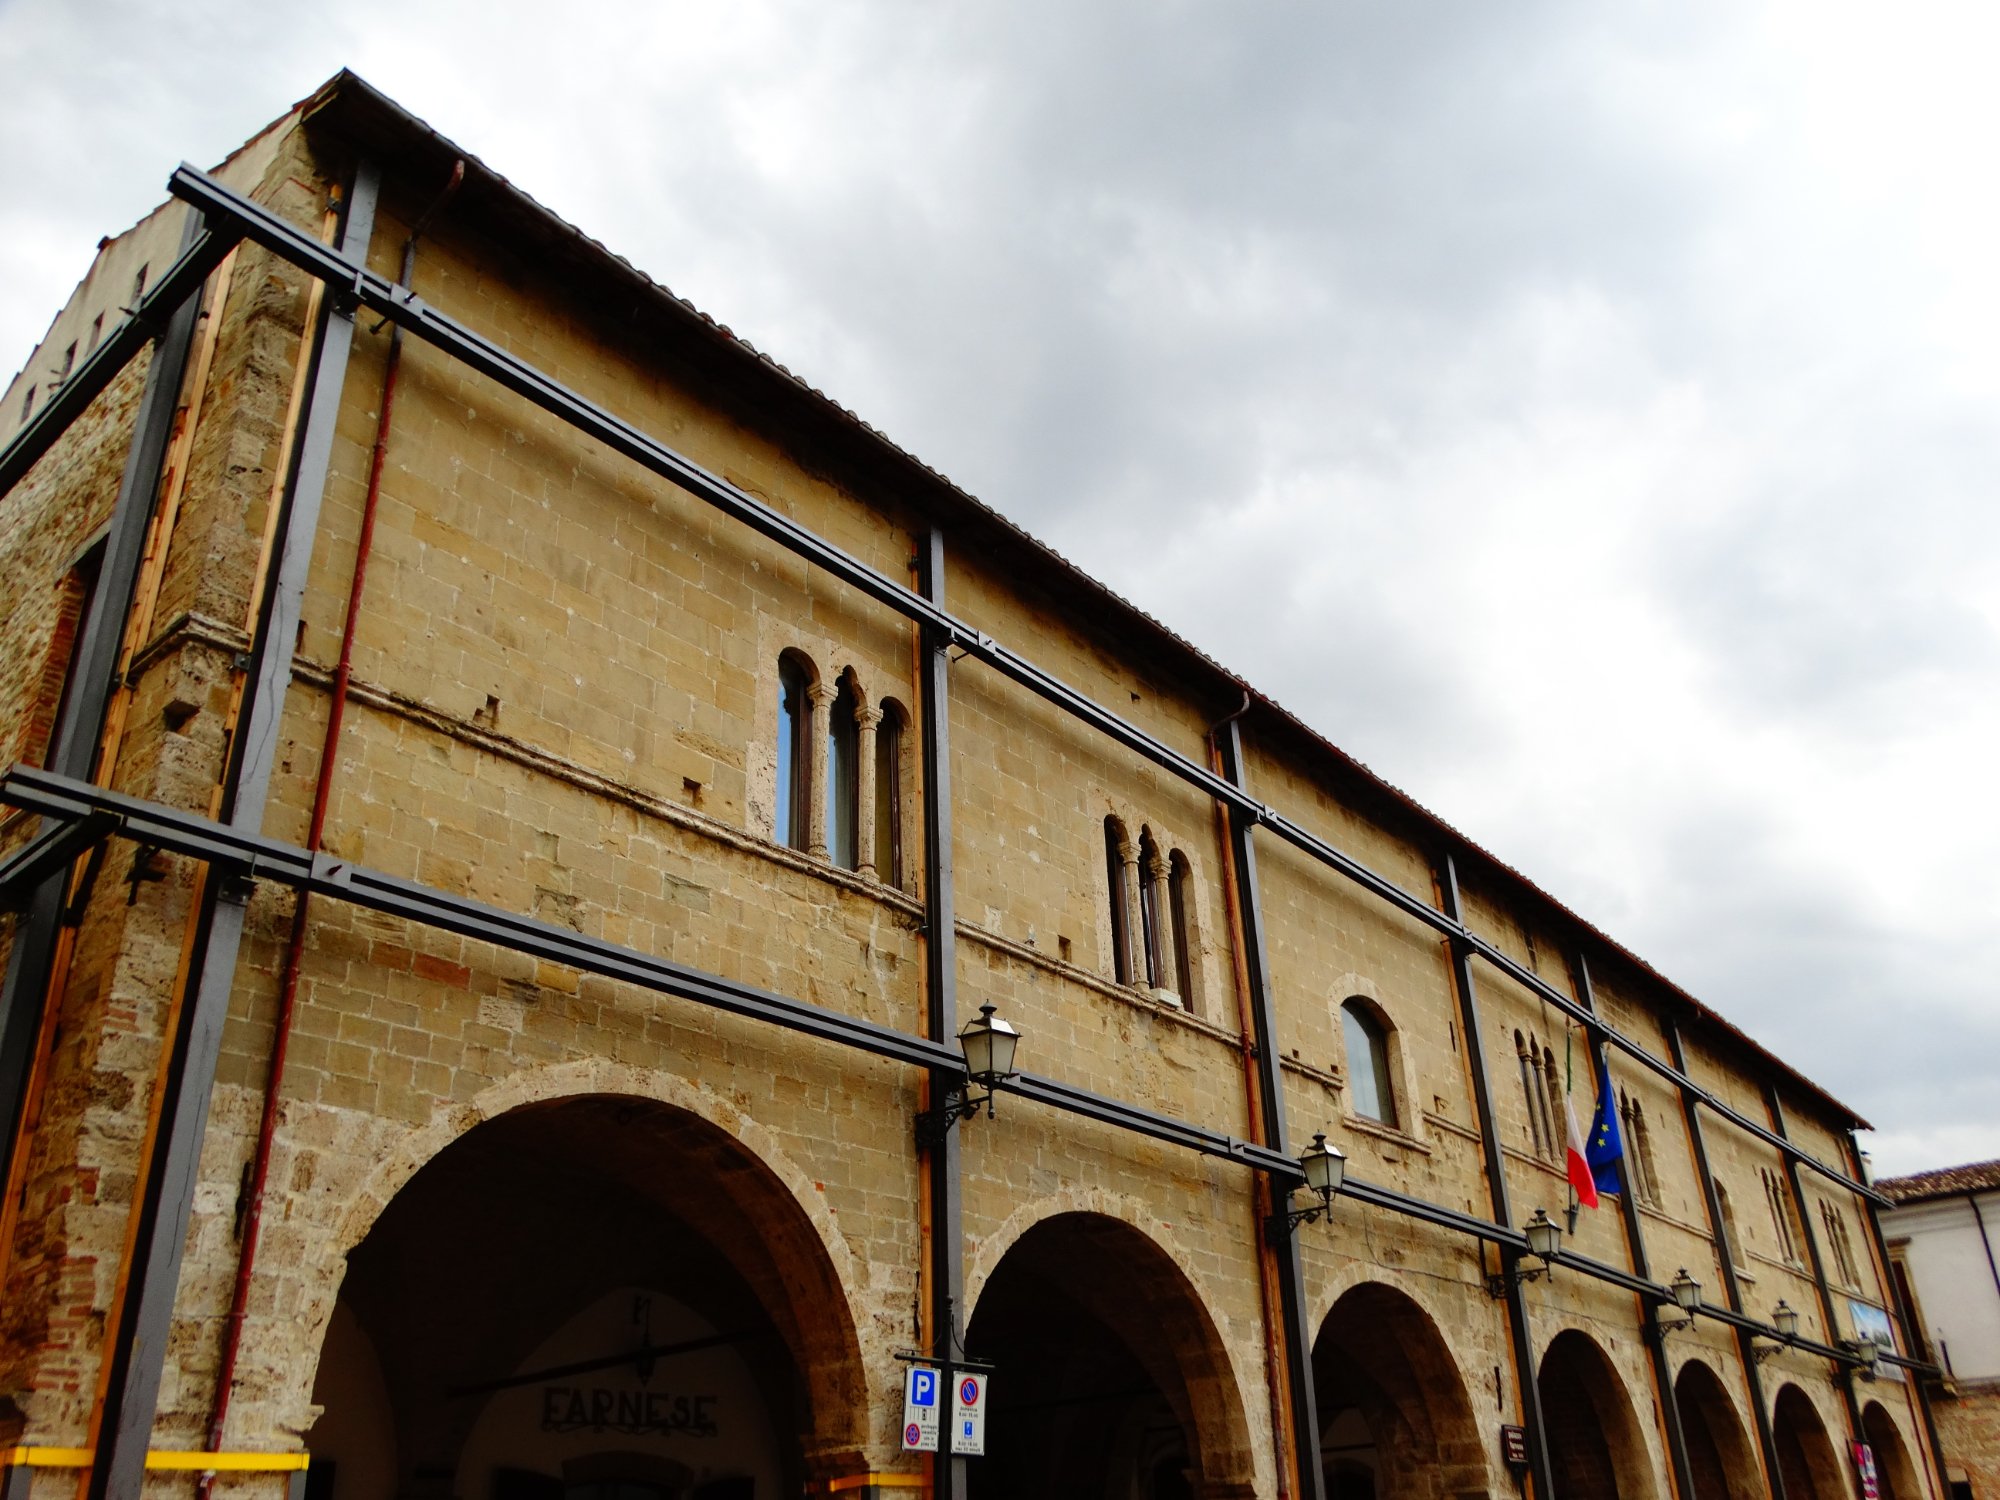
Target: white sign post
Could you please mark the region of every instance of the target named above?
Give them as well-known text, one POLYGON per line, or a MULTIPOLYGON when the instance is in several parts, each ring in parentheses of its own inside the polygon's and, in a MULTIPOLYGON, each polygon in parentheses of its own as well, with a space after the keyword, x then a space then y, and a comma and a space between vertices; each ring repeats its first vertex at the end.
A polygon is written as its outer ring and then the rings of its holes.
POLYGON ((934 1452, 939 1447, 941 1378, 939 1369, 924 1365, 913 1365, 906 1371, 906 1391, 902 1450, 934 1452))
POLYGON ((988 1382, 986 1375, 961 1373, 956 1378, 954 1413, 950 1450, 955 1455, 983 1456, 984 1450, 985 1406, 988 1382))

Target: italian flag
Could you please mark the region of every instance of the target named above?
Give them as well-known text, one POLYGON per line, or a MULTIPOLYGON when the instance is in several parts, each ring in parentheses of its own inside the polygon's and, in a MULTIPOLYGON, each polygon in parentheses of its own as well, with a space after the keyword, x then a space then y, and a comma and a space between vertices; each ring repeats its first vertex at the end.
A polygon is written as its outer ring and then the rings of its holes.
POLYGON ((1596 1208, 1599 1204, 1598 1190, 1591 1167, 1586 1157, 1584 1139, 1574 1106, 1573 1096, 1566 1092, 1564 1098, 1567 1133, 1566 1168, 1568 1180, 1576 1195, 1578 1203, 1585 1207, 1596 1208))

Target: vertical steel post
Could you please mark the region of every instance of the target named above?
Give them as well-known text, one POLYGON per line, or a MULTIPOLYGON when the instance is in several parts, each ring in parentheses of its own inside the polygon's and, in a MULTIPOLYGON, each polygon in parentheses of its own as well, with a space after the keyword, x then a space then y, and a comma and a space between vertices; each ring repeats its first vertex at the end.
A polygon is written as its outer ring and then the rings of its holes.
MULTIPOLYGON (((80 629, 70 690, 61 721, 53 728, 48 766, 57 773, 85 780, 91 779, 119 653, 158 496, 189 354, 198 328, 202 287, 198 284, 171 316, 154 346, 111 519, 99 581, 80 629)), ((8 1180, 22 1124, 21 1114, 69 877, 66 869, 51 874, 34 893, 18 923, 0 991, 0 1184, 8 1180)), ((189 211, 182 241, 183 254, 200 236, 204 225, 198 215, 189 211)))
MULTIPOLYGON (((1705 1209, 1723 1278, 1725 1291, 1731 1311, 1744 1312, 1739 1282, 1705 1142, 1703 1124, 1696 1098, 1682 1088, 1680 1094, 1684 1120, 1702 1189, 1705 1209)), ((1774 1500, 1787 1500, 1769 1409, 1764 1397, 1753 1337, 1747 1329, 1736 1329, 1739 1358, 1751 1399, 1768 1489, 1774 1500)), ((1691 1077, 1684 1045, 1677 1023, 1670 1014, 1660 1018, 1675 1070, 1684 1078, 1691 1077)))
MULTIPOLYGON (((1448 941, 1453 979, 1459 1002, 1463 1040, 1470 1067, 1492 1215, 1496 1223, 1513 1228, 1510 1195, 1492 1098, 1469 950, 1459 941, 1448 941)), ((1505 1303, 1518 1380, 1535 1500, 1556 1500, 1530 1323, 1523 1287, 1516 1273, 1521 1252, 1505 1245, 1501 1249, 1505 1303)), ((1442 911, 1453 923, 1464 925, 1455 859, 1448 853, 1443 855, 1436 873, 1442 911)))
MULTIPOLYGON (((932 626, 923 627, 920 688, 925 864, 927 1034, 934 1040, 951 1043, 957 1030, 954 877, 951 772, 949 750, 949 639, 932 626)), ((930 1252, 932 1352, 952 1360, 958 1351, 964 1285, 962 1180, 958 1130, 944 1129, 931 1141, 927 1166, 931 1207, 930 1252)), ((944 534, 934 526, 919 542, 919 582, 925 599, 943 608, 945 587, 944 534)), ((967 1491, 967 1459, 951 1455, 946 1438, 934 1460, 933 1494, 937 1500, 959 1500, 967 1491)), ((938 1110, 958 1083, 957 1075, 933 1070, 929 1082, 929 1108, 938 1110)))
MULTIPOLYGON (((1276 1019, 1261 914, 1252 823, 1240 809, 1229 809, 1229 826, 1238 887, 1238 904, 1244 939, 1244 957, 1251 995, 1258 1084, 1265 1124, 1266 1146, 1290 1156, 1276 1019)), ((1313 1346, 1297 1232, 1293 1232, 1275 1247, 1286 1357, 1289 1370, 1288 1394, 1291 1435, 1303 1500, 1325 1500, 1319 1448, 1319 1423, 1312 1360, 1313 1346)), ((1239 721, 1230 720, 1218 736, 1225 777, 1234 787, 1247 790, 1245 757, 1239 721)))
MULTIPOLYGON (((218 1057, 252 882, 218 869, 206 884, 160 1111, 140 1198, 125 1300, 106 1358, 109 1366, 87 1500, 139 1500, 218 1057)), ((266 590, 258 605, 255 638, 224 781, 222 822, 245 831, 260 832, 354 328, 353 308, 335 295, 324 308, 304 421, 295 452, 266 590)), ((356 262, 365 259, 374 218, 379 177, 363 162, 347 201, 340 250, 356 262)))
MULTIPOLYGON (((1839 1343, 1839 1329, 1831 1287, 1826 1277, 1822 1258, 1795 1156, 1788 1152, 1783 1157, 1789 1188, 1798 1211, 1822 1310, 1827 1338, 1830 1343, 1839 1343)), ((1867 1500, 1861 1489, 1861 1477, 1854 1464, 1852 1444, 1865 1441, 1860 1409, 1854 1390, 1855 1371, 1853 1365, 1843 1365, 1838 1383, 1849 1423, 1848 1469, 1857 1498, 1867 1500)), ((1775 1133, 1783 1140, 1790 1142, 1783 1106, 1775 1084, 1767 1081, 1764 1090, 1767 1108, 1775 1133)))
MULTIPOLYGON (((1684 1431, 1666 1351, 1664 1330, 1659 1325, 1654 1308, 1642 1303, 1642 1337, 1648 1351, 1668 1447, 1676 1493, 1684 1500, 1697 1500, 1684 1431)), ((1641 1221, 1624 1156, 1617 1160, 1620 1211, 1632 1271, 1644 1279, 1653 1280, 1645 1247, 1641 1221)), ((1573 969, 1579 1001, 1594 1018, 1598 1013, 1586 955, 1580 951, 1574 954, 1573 969)), ((1602 1029, 1594 1025, 1585 1028, 1594 1084, 1601 1081, 1609 1089, 1602 1029)), ((1608 1096, 1599 1107, 1615 1109, 1615 1104, 1608 1096)))

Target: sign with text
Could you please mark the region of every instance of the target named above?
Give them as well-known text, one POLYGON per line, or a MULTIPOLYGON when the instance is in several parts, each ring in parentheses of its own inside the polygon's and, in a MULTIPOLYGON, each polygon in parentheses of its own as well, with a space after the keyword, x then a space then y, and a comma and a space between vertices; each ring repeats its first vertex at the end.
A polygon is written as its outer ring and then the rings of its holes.
POLYGON ((903 1425, 903 1451, 936 1452, 939 1446, 941 1377, 938 1368, 913 1364, 906 1372, 905 1405, 903 1425))
POLYGON ((1504 1460, 1511 1469, 1526 1470, 1529 1465, 1525 1428, 1519 1425, 1503 1424, 1500 1429, 1502 1449, 1504 1460))
POLYGON ((1872 1449, 1868 1443, 1857 1441, 1851 1445, 1857 1469, 1863 1500, 1879 1500, 1880 1489, 1876 1465, 1872 1449))
POLYGON ((954 1455, 982 1456, 984 1451, 985 1406, 988 1382, 987 1376, 976 1374, 961 1374, 956 1381, 951 1450, 954 1455))

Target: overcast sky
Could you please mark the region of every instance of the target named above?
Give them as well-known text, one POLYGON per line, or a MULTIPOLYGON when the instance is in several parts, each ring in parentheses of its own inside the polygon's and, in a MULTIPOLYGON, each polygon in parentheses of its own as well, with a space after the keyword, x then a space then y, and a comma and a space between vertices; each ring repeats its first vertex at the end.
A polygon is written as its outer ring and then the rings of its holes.
POLYGON ((1283 3, 734 4, 434 5, 0 0, 0 368, 18 367, 106 234, 147 212, 177 160, 211 163, 343 65, 1199 644, 1873 1119, 1881 1173, 2000 1156, 1993 745, 2000 730, 2000 232, 1995 9, 1981 4, 1283 3))

